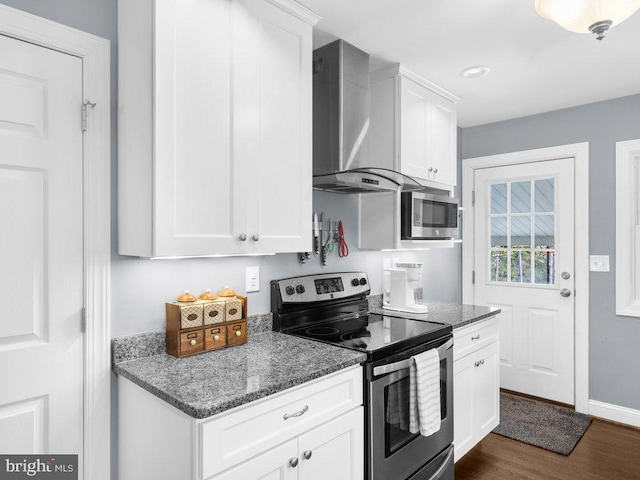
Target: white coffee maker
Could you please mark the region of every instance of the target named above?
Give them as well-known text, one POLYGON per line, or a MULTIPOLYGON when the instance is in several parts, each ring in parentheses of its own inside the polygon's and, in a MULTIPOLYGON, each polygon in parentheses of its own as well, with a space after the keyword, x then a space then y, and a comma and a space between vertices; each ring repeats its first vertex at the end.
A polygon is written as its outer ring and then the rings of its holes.
POLYGON ((429 308, 425 305, 415 304, 414 289, 420 287, 420 282, 422 278, 422 263, 412 262, 394 262, 392 267, 384 268, 383 283, 383 309, 395 311, 414 313, 427 313, 429 308))

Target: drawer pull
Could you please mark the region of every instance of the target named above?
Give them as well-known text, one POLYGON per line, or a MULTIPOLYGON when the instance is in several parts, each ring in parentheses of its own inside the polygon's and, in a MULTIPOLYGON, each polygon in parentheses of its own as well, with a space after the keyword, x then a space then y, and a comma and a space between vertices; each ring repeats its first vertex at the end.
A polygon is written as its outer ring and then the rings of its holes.
POLYGON ((293 457, 295 458, 291 458, 289 462, 289 465, 293 468, 297 467, 299 461, 297 457, 293 457))
POLYGON ((472 342, 473 340, 477 340, 480 339, 480 334, 479 334, 475 336, 472 336, 471 338, 472 342))
POLYGON ((193 346, 195 346, 197 342, 194 338, 193 340, 190 341, 190 345, 193 346))
POLYGON ((243 333, 239 330, 235 332, 236 337, 237 336, 241 336, 242 334, 243 333))
POLYGON ((303 452, 303 457, 308 460, 312 457, 312 451, 310 450, 306 450, 308 451, 303 452))
POLYGON ((218 335, 214 335, 214 340, 216 341, 220 340, 220 336, 218 335))
POLYGON ((480 360, 476 362, 475 363, 475 367, 480 367, 478 366, 484 365, 484 359, 483 359, 481 360, 480 360))
POLYGON ((291 414, 284 414, 283 419, 286 420, 289 418, 296 417, 298 417, 302 415, 308 411, 309 409, 308 405, 305 405, 303 409, 295 413, 291 414))

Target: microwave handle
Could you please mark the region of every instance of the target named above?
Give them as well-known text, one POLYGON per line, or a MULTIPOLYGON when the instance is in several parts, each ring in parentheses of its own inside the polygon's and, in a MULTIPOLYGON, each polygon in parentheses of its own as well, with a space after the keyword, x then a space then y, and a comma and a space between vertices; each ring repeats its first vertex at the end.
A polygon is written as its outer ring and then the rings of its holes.
MULTIPOLYGON (((373 371, 373 375, 377 376, 391 373, 410 367, 413 360, 412 358, 408 358, 408 359, 393 363, 385 365, 374 367, 373 371)), ((453 346, 453 339, 449 339, 446 343, 436 349, 442 358, 445 351, 453 346)))

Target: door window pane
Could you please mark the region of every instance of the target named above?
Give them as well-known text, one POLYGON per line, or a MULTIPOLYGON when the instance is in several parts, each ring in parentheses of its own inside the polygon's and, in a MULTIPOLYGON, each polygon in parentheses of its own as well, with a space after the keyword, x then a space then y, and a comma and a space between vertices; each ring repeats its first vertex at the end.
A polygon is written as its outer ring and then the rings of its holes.
POLYGON ((535 218, 535 244, 536 248, 551 249, 555 248, 555 234, 554 215, 537 215, 535 218))
POLYGON ((513 283, 531 283, 531 250, 515 250, 511 252, 511 277, 510 281, 513 283))
POLYGON ((507 246, 507 216, 503 217, 495 217, 491 219, 491 247, 497 247, 495 246, 506 248, 507 246))
POLYGON ((495 184, 491 186, 491 214, 503 214, 507 213, 507 184, 503 183, 504 184, 495 184))
POLYGON ((491 253, 490 276, 490 281, 501 282, 506 282, 508 273, 507 272, 508 269, 507 264, 507 250, 492 250, 491 253))
POLYGON ((527 213, 531 212, 531 184, 530 180, 525 182, 515 182, 511 184, 511 213, 527 213))
POLYGON ((537 251, 535 254, 535 261, 534 265, 535 271, 535 283, 540 284, 551 285, 555 284, 555 251, 537 251))
POLYGON ((531 247, 531 216, 527 215, 523 216, 511 216, 511 247, 515 249, 525 248, 530 249, 531 247))
POLYGON ((554 212, 554 178, 535 180, 535 212, 554 212))

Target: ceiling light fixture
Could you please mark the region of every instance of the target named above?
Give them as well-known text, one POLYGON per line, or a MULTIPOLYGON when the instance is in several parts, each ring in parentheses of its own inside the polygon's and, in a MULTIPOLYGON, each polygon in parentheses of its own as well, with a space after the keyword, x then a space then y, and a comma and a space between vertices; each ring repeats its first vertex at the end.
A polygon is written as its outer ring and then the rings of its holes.
POLYGON ((593 33, 598 41, 605 37, 605 33, 612 27, 617 25, 633 15, 640 7, 640 0, 535 0, 535 10, 543 17, 553 21, 568 30, 577 33, 593 33))
POLYGON ((474 66, 466 68, 459 72, 459 76, 463 78, 476 78, 481 77, 486 75, 490 72, 490 68, 488 66, 480 65, 478 66, 474 66))

